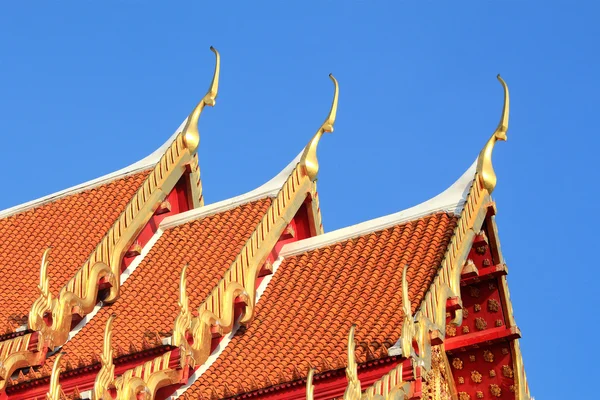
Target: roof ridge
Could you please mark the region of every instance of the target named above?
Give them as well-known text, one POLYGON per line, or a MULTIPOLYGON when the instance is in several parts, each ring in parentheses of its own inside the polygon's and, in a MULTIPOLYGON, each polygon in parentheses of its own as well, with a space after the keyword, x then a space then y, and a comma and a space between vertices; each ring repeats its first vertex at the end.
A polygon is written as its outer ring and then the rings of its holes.
POLYGON ((409 222, 437 212, 444 211, 459 215, 462 210, 471 186, 475 176, 477 159, 451 186, 439 194, 426 201, 404 210, 325 233, 321 235, 286 244, 281 250, 281 254, 287 257, 295 255, 311 250, 319 248, 381 230, 403 223, 409 222))
POLYGON ((0 219, 8 217, 55 201, 65 197, 98 187, 116 180, 154 167, 164 153, 182 130, 186 123, 188 118, 186 118, 172 135, 159 147, 149 155, 138 161, 118 170, 93 179, 30 201, 16 205, 0 211, 0 219))

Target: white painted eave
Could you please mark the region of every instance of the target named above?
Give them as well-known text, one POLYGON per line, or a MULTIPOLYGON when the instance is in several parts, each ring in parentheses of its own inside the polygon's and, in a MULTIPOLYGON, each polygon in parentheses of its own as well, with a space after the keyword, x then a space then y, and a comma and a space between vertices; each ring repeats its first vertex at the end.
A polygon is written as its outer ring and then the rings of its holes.
POLYGON ((195 220, 208 217, 237 207, 257 200, 269 197, 275 197, 300 160, 301 153, 273 178, 266 183, 255 189, 244 194, 191 210, 182 213, 167 217, 161 222, 160 227, 165 230, 195 220))
POLYGON ((477 161, 475 161, 465 173, 453 184, 443 192, 424 202, 415 206, 396 213, 374 219, 368 221, 310 238, 288 244, 283 247, 280 254, 287 257, 303 253, 307 251, 323 247, 346 240, 358 237, 417 219, 438 212, 446 212, 458 215, 461 212, 475 175, 477 161))
POLYGON ((126 167, 100 177, 46 196, 0 211, 0 219, 26 211, 57 200, 61 198, 91 189, 111 182, 118 179, 152 168, 160 159, 166 150, 171 144, 178 133, 182 130, 187 119, 187 117, 177 129, 173 135, 171 135, 167 141, 152 153, 146 157, 126 167))

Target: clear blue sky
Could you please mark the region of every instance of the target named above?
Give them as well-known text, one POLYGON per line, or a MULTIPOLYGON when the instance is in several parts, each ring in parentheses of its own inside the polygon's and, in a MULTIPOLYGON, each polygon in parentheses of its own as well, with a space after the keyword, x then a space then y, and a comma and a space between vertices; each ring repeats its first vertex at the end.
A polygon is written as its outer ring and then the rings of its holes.
POLYGON ((498 122, 503 94, 495 75, 501 73, 510 86, 512 101, 509 141, 497 145, 493 161, 500 181, 494 194, 499 209, 498 222, 517 321, 523 333, 522 347, 530 386, 537 399, 597 398, 598 348, 593 342, 598 324, 597 244, 598 240, 598 120, 600 12, 598 2, 479 1, 475 2, 361 1, 306 2, 232 2, 218 8, 206 1, 202 6, 179 2, 122 1, 118 2, 83 1, 3 2, 0 6, 0 109, 2 146, 0 210, 112 172, 150 153, 170 135, 205 92, 215 60, 207 48, 214 44, 222 54, 221 86, 216 108, 206 110, 201 121, 200 161, 206 201, 210 203, 248 191, 272 177, 299 152, 323 120, 330 104, 332 86, 326 75, 332 71, 340 82, 340 105, 335 133, 323 139, 318 152, 321 166, 319 189, 325 229, 331 230, 407 208, 444 190, 470 165, 498 122))

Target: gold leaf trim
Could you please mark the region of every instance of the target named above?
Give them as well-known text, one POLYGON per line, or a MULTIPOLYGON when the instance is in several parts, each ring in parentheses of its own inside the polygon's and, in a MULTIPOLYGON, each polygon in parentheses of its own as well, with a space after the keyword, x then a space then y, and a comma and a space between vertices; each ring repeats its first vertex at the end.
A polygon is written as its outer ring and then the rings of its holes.
POLYGON ((180 305, 180 312, 175 322, 173 337, 173 344, 181 347, 184 354, 191 356, 193 366, 204 364, 210 353, 213 326, 222 336, 230 332, 234 323, 234 301, 239 297, 246 304, 244 314, 240 320, 241 324, 247 324, 253 319, 256 296, 256 281, 261 268, 273 247, 306 199, 314 190, 313 182, 318 171, 316 160, 316 145, 323 132, 333 130, 337 105, 337 81, 332 77, 336 88, 333 104, 327 119, 306 147, 301 159, 282 186, 269 208, 227 271, 198 309, 198 316, 189 320, 189 315, 182 303, 180 305), (306 160, 312 160, 307 164, 306 160))
POLYGON ((35 351, 28 350, 32 342, 32 338, 35 333, 29 333, 22 336, 0 342, 0 391, 4 390, 12 374, 18 369, 33 365, 37 365, 41 363, 45 354, 43 351, 43 347, 40 341, 35 351))
POLYGON ((480 153, 478 158, 477 169, 477 173, 482 184, 487 190, 491 194, 496 186, 497 178, 492 165, 492 154, 496 141, 504 141, 508 138, 506 134, 508 129, 510 103, 508 86, 499 74, 497 78, 503 87, 504 91, 504 103, 500 121, 496 129, 480 153))
MULTIPOLYGON (((48 289, 47 262, 42 264, 40 284, 40 296, 34 303, 30 312, 29 323, 30 329, 40 331, 49 347, 53 348, 64 344, 70 330, 73 312, 78 312, 83 316, 91 311, 97 303, 98 285, 101 278, 106 277, 111 284, 110 292, 105 301, 112 302, 118 298, 120 269, 123 256, 135 238, 151 218, 156 208, 166 197, 186 171, 186 166, 192 164, 196 160, 195 155, 199 141, 197 122, 204 107, 214 105, 217 94, 220 62, 219 53, 211 47, 217 58, 213 79, 208 92, 191 113, 183 130, 179 133, 118 218, 85 263, 61 290, 55 300, 48 289), (49 313, 53 316, 50 324, 43 319, 45 313, 49 313)), ((193 205, 198 205, 201 201, 201 196, 197 195, 198 200, 193 205)), ((199 183, 194 185, 197 191, 200 186, 199 183)), ((192 172, 198 167, 192 167, 192 172)))

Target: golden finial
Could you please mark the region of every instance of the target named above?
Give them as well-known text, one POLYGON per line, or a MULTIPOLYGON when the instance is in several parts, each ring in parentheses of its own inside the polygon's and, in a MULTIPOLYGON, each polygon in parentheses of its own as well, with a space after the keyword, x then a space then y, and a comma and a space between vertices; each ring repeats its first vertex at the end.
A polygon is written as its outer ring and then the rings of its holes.
POLYGON ((318 144, 321 137, 325 132, 331 133, 334 129, 334 125, 336 117, 338 104, 339 88, 338 82, 332 74, 328 75, 334 84, 334 95, 330 111, 326 119, 306 147, 301 157, 300 163, 303 165, 308 176, 312 180, 316 179, 319 167, 316 153, 318 144))
POLYGON ((111 314, 108 319, 105 328, 103 346, 103 351, 101 359, 103 365, 109 366, 113 363, 112 340, 112 328, 113 322, 116 317, 116 314, 111 314))
POLYGON ((493 134, 479 154, 477 166, 477 171, 483 185, 488 191, 491 194, 496 186, 497 178, 492 165, 492 154, 496 141, 500 140, 504 141, 508 138, 506 134, 508 129, 509 115, 509 108, 510 104, 509 99, 509 91, 507 85, 500 75, 496 77, 502 85, 504 90, 504 103, 500 121, 496 129, 493 134))
POLYGON ((180 291, 178 304, 180 308, 180 311, 174 323, 173 340, 176 346, 184 345, 186 333, 191 324, 193 317, 189 309, 189 297, 187 293, 187 274, 188 264, 186 264, 181 271, 180 282, 180 291))
POLYGON ((60 400, 62 390, 59 383, 59 379, 60 373, 62 369, 60 365, 62 357, 63 357, 64 353, 60 353, 55 360, 52 369, 50 377, 50 381, 49 390, 47 393, 46 398, 48 400, 60 400))
POLYGON ((183 268, 181 273, 180 280, 179 306, 183 312, 189 312, 189 297, 187 293, 187 275, 188 263, 183 268))
POLYGON ((184 142, 190 153, 194 153, 198 147, 200 138, 198 128, 198 120, 205 106, 214 106, 216 98, 218 94, 218 87, 220 71, 220 57, 219 53, 215 48, 211 46, 210 49, 216 56, 216 63, 212 81, 206 94, 190 114, 187 119, 183 132, 183 136, 184 142))
POLYGON ((315 372, 314 368, 310 368, 308 373, 306 385, 306 400, 314 400, 314 386, 313 382, 314 372, 315 372))
POLYGON ((105 391, 114 378, 114 371, 115 369, 113 361, 112 340, 112 328, 113 322, 116 317, 116 314, 111 314, 108 319, 105 328, 103 346, 103 352, 101 358, 101 368, 96 377, 92 397, 94 400, 98 400, 102 398, 105 391))
POLYGON ((50 296, 49 285, 48 271, 49 261, 48 259, 51 249, 49 246, 44 252, 42 257, 40 271, 40 282, 38 287, 43 296, 46 297, 50 296))
POLYGON ((413 349, 412 344, 415 333, 415 327, 414 320, 412 316, 411 304, 408 291, 408 286, 407 275, 408 265, 405 264, 402 275, 402 307, 404 315, 401 338, 401 348, 402 356, 406 358, 410 357, 413 349))
POLYGON ((355 357, 355 342, 354 337, 355 329, 355 325, 352 325, 349 332, 348 339, 348 345, 347 349, 348 353, 348 365, 346 368, 346 376, 348 381, 348 385, 346 390, 344 394, 344 400, 357 400, 361 398, 361 393, 362 393, 360 381, 359 382, 357 371, 357 365, 355 357))

